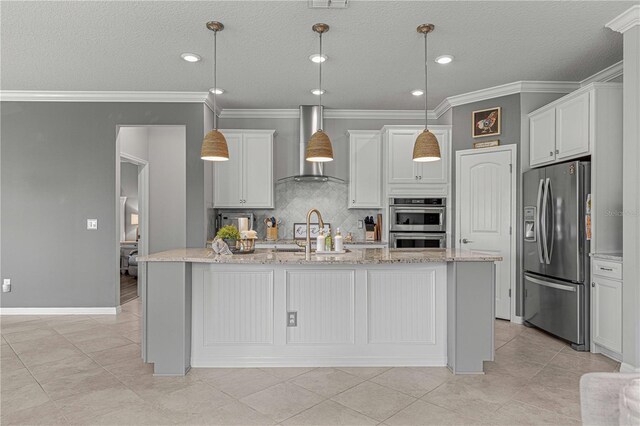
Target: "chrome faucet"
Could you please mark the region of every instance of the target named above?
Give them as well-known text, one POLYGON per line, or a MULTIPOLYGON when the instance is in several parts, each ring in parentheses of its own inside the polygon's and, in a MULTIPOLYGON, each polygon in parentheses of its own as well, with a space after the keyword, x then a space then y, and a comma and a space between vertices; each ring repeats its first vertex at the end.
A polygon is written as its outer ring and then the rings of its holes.
POLYGON ((311 234, 310 229, 311 219, 312 213, 316 213, 321 231, 324 229, 324 224, 320 211, 314 208, 313 208, 308 211, 306 219, 306 235, 305 256, 306 260, 310 260, 311 254, 311 234))

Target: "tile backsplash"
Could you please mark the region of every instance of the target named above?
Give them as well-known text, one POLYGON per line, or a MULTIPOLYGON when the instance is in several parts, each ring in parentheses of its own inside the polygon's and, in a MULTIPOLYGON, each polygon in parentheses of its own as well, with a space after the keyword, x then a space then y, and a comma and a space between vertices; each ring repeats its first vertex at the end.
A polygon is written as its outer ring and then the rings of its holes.
MULTIPOLYGON (((275 184, 275 209, 259 209, 251 210, 257 219, 254 228, 258 234, 258 238, 266 238, 266 226, 263 219, 273 216, 281 221, 278 232, 278 239, 293 239, 293 233, 294 223, 305 223, 308 209, 317 208, 320 212, 325 222, 330 223, 333 232, 339 227, 343 236, 350 232, 355 240, 364 239, 364 229, 358 229, 358 220, 363 220, 365 216, 371 216, 375 219, 377 214, 383 211, 378 209, 348 209, 348 187, 347 183, 329 182, 302 182, 288 181, 275 184)), ((209 224, 213 223, 213 218, 209 216, 209 224)), ((311 221, 317 222, 315 214, 311 221)), ((240 209, 232 209, 236 212, 240 209)))

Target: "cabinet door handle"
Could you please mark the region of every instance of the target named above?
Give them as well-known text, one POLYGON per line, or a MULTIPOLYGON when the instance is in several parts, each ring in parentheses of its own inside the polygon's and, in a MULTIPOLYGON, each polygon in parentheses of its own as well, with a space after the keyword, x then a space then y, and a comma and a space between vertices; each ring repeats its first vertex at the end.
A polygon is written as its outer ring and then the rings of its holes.
POLYGON ((559 150, 557 148, 555 151, 556 154, 559 154, 559 150))
POLYGON ((550 154, 548 155, 553 156, 554 155, 553 151, 550 151, 550 154))
POLYGON ((592 287, 595 287, 595 282, 592 282, 592 287))
POLYGON ((352 200, 352 204, 355 204, 355 200, 352 200))
POLYGON ((419 180, 422 180, 422 176, 419 176, 419 180))

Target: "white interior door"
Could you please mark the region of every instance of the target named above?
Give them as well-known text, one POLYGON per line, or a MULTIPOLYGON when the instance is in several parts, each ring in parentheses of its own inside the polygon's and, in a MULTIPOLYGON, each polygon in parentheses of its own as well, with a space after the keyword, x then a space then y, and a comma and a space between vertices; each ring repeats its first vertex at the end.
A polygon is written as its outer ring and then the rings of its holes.
POLYGON ((515 149, 508 146, 489 151, 470 150, 457 152, 457 198, 456 215, 458 224, 456 233, 459 248, 492 253, 502 256, 504 261, 496 262, 496 318, 511 319, 511 308, 510 291, 514 278, 512 267, 514 260, 511 230, 513 225, 514 182, 511 165, 515 159, 515 149))

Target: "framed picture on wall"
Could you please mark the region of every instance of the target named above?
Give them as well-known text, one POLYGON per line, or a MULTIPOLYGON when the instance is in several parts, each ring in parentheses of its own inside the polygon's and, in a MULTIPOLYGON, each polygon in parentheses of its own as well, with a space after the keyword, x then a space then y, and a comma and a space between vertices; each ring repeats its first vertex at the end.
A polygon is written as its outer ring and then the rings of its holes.
POLYGON ((472 137, 475 138, 500 135, 501 131, 501 106, 472 112, 472 137))

